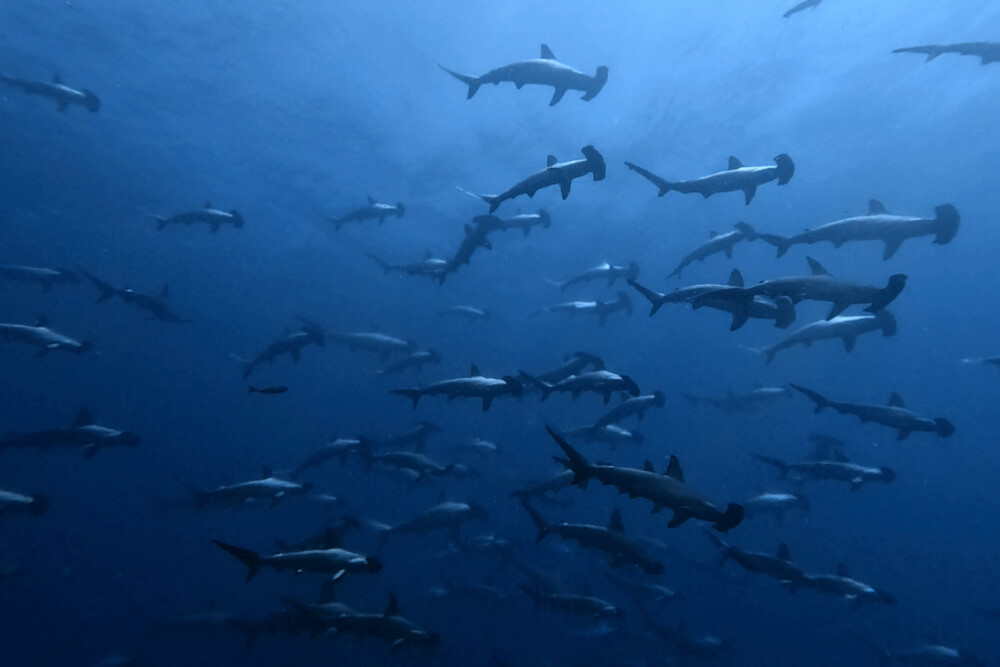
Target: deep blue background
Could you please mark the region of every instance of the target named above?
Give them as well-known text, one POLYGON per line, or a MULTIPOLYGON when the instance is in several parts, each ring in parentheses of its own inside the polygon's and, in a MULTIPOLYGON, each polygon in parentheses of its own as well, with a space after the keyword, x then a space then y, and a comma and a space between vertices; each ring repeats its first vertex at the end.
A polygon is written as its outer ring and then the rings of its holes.
MULTIPOLYGON (((288 469, 332 435, 399 432, 421 417, 446 427, 430 452, 447 460, 446 444, 475 435, 495 440, 505 453, 477 480, 410 485, 352 465, 327 467, 314 481, 360 515, 396 522, 446 496, 481 502, 493 513, 488 530, 522 540, 521 558, 624 604, 599 574, 603 560, 553 539, 535 547, 533 526, 507 492, 556 470, 543 422, 573 427, 600 414, 599 398, 498 400, 488 414, 474 401, 425 400, 416 412, 386 390, 415 380, 377 381, 374 358, 331 345, 261 368, 254 381, 293 386, 281 397, 246 396, 233 355, 249 356, 306 315, 335 332, 376 328, 441 350, 446 361, 423 380, 463 375, 474 361, 489 375, 546 370, 572 350, 587 349, 671 400, 643 424, 647 451, 591 452, 627 466, 678 454, 689 481, 720 502, 781 486, 749 453, 802 458, 812 431, 841 435, 858 461, 897 469, 898 482, 851 494, 836 485, 812 488, 813 513, 746 523, 730 535, 736 545, 770 551, 783 539, 807 570, 831 570, 843 560, 859 578, 891 591, 901 604, 851 613, 845 603, 805 592, 793 597, 765 579, 731 591, 670 565, 661 580, 687 597, 662 619, 724 636, 735 648, 728 665, 832 665, 873 659, 850 632, 902 647, 929 635, 995 659, 990 626, 968 612, 997 595, 996 371, 959 360, 998 353, 996 191, 998 69, 966 57, 891 55, 896 46, 993 39, 1000 12, 987 1, 832 0, 785 21, 788 2, 420 3, 170 2, 48 0, 0 5, 0 72, 47 80, 53 72, 102 96, 99 115, 0 89, 0 263, 85 267, 113 283, 154 292, 169 283, 175 308, 195 323, 167 326, 116 302, 96 306, 90 286, 41 290, 3 283, 0 321, 27 322, 44 313, 55 328, 96 343, 92 354, 42 358, 13 344, 0 349, 0 431, 22 431, 67 424, 82 403, 102 422, 141 433, 141 449, 103 452, 87 462, 70 453, 3 452, 0 487, 49 494, 53 508, 43 519, 5 521, 0 557, 23 567, 24 579, 0 590, 4 664, 85 664, 122 650, 153 664, 376 664, 387 654, 378 644, 266 638, 249 654, 238 637, 165 639, 149 631, 150 621, 198 610, 209 599, 240 613, 264 613, 283 595, 314 596, 316 578, 267 573, 245 586, 239 566, 211 545, 212 537, 260 548, 317 528, 327 510, 294 500, 272 511, 160 513, 150 495, 180 497, 185 483, 206 487, 251 478, 265 465, 288 469), (686 251, 739 220, 782 234, 864 211, 873 196, 901 214, 928 215, 946 201, 962 211, 962 229, 947 247, 916 239, 885 263, 880 244, 798 247, 779 261, 764 243, 737 246, 732 263, 719 256, 685 270, 684 282, 720 282, 737 266, 749 281, 804 272, 807 253, 838 275, 880 285, 891 272, 909 274, 908 287, 892 308, 901 325, 896 338, 863 337, 849 357, 837 342, 783 352, 770 367, 745 348, 774 343, 783 334, 757 321, 732 335, 723 314, 668 306, 651 320, 638 300, 635 316, 597 323, 527 314, 564 298, 545 279, 564 279, 602 261, 640 263, 643 282, 664 292, 676 286, 665 276, 686 251), (572 160, 592 142, 609 162, 605 182, 578 181, 564 203, 554 189, 502 206, 501 216, 547 207, 553 228, 500 235, 444 285, 379 272, 364 252, 403 262, 454 251, 466 222, 486 208, 454 188, 493 193, 541 167, 548 153, 572 160), (792 380, 837 398, 878 404, 897 390, 919 414, 948 416, 958 427, 949 441, 918 433, 902 443, 880 427, 812 411, 801 397, 756 414, 731 415, 686 405, 675 393, 717 394, 792 380), (549 109, 550 89, 486 86, 473 98, 435 63, 472 74, 536 55, 543 41, 565 62, 589 73, 602 63, 611 69, 606 89, 588 104, 574 92, 549 109), (730 154, 760 165, 781 151, 793 155, 798 171, 788 187, 763 186, 749 208, 740 195, 655 197, 655 188, 621 166, 628 159, 672 179, 722 170, 730 154), (198 207, 203 200, 244 213, 245 229, 170 228, 158 234, 150 216, 198 207), (359 206, 367 196, 408 205, 405 218, 335 230, 324 219, 359 206), (438 318, 435 311, 457 303, 489 307, 495 318, 484 325, 438 318)), ((446 540, 439 536, 390 544, 383 574, 344 583, 343 599, 362 609, 381 609, 389 591, 397 590, 405 613, 445 638, 437 654, 403 652, 399 663, 482 664, 496 651, 518 665, 625 660, 635 643, 625 635, 580 640, 588 624, 543 611, 537 615, 495 561, 439 562, 446 540), (488 581, 514 592, 506 605, 437 600, 427 592, 444 574, 467 582, 488 581)), ((707 561, 716 554, 693 524, 669 533, 647 505, 593 486, 566 511, 542 507, 552 518, 603 523, 612 505, 622 508, 630 534, 647 534, 707 561)), ((572 289, 572 298, 611 298, 615 291, 597 283, 572 289)), ((826 306, 803 304, 796 326, 824 316, 826 306)), ((363 534, 351 546, 373 550, 375 541, 363 534)))

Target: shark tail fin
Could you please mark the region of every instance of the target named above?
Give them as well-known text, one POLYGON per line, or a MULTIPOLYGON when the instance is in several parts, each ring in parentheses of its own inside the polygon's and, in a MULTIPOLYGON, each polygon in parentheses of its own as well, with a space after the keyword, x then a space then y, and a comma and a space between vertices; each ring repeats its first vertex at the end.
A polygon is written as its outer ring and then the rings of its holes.
POLYGON ((387 274, 392 270, 392 267, 384 260, 379 257, 373 253, 365 253, 367 257, 372 260, 382 268, 383 272, 387 274))
POLYGON ((100 303, 107 300, 115 295, 117 291, 114 287, 86 271, 82 269, 80 270, 100 292, 97 302, 100 303))
POLYGON ((782 476, 785 476, 789 468, 788 464, 783 460, 758 454, 753 454, 753 457, 758 460, 768 464, 778 469, 782 476))
POLYGON ((481 83, 478 77, 468 75, 464 75, 449 69, 439 64, 440 68, 468 86, 468 90, 467 99, 472 99, 480 87, 481 83))
POLYGON ((818 413, 827 407, 831 407, 833 403, 819 393, 791 382, 789 386, 803 394, 815 403, 815 412, 818 413))
POLYGON ((935 212, 936 213, 935 220, 938 226, 934 240, 934 244, 946 244, 950 242, 957 233, 960 222, 960 214, 953 205, 947 204, 936 207, 935 212))
POLYGON ((550 533, 550 526, 535 508, 530 503, 526 497, 522 497, 521 502, 522 505, 528 513, 538 530, 536 542, 540 542, 550 533))
POLYGON ((420 398, 422 394, 419 389, 392 389, 390 393, 404 396, 411 399, 413 408, 417 407, 420 398))
POLYGON ((591 464, 583 455, 572 447, 564 438, 548 425, 546 425, 546 429, 549 434, 566 455, 566 459, 556 459, 574 473, 573 485, 585 486, 591 475, 591 464))
POLYGON ((542 395, 540 400, 544 401, 549 397, 554 389, 553 385, 543 381, 538 378, 528 374, 523 371, 519 371, 519 376, 528 384, 530 384, 538 388, 542 395))
POLYGON ((257 575, 263 564, 262 558, 256 553, 250 550, 239 547, 217 540, 213 540, 214 544, 227 553, 241 561, 247 567, 248 571, 246 581, 249 582, 257 575))
POLYGON ((756 237, 775 247, 777 251, 777 257, 781 257, 786 254, 789 249, 793 245, 790 238, 774 234, 762 233, 758 233, 756 237))

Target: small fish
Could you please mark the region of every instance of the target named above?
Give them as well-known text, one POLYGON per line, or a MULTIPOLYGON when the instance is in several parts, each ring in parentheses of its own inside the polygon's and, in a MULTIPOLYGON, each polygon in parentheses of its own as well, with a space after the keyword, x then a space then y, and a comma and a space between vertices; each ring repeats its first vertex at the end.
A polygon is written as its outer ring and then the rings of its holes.
POLYGON ((258 388, 251 385, 247 385, 248 391, 249 393, 270 394, 281 394, 288 391, 289 387, 281 385, 262 387, 258 388))

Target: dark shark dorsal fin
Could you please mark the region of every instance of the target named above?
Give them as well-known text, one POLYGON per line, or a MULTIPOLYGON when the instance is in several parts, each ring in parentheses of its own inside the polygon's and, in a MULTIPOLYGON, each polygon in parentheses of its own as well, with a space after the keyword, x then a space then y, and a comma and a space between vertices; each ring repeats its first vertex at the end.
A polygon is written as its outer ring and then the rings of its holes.
POLYGON ((53 83, 58 85, 63 83, 60 73, 56 70, 53 74, 52 81, 53 83))
POLYGON ((272 477, 273 473, 272 469, 268 466, 263 466, 261 470, 261 478, 266 479, 272 477))
POLYGON ((786 562, 791 561, 791 557, 789 548, 785 542, 781 542, 778 549, 777 553, 777 557, 781 560, 786 562))
POLYGON ((470 369, 470 377, 479 377, 482 375, 479 368, 477 364, 473 363, 470 369))
POLYGON ((621 513, 619 509, 615 508, 612 513, 609 525, 610 530, 617 533, 624 533, 625 531, 621 513))
POLYGON ((905 408, 905 404, 903 400, 899 394, 893 391, 890 396, 888 403, 888 406, 892 407, 905 408))
POLYGON ((682 482, 684 481, 683 473, 679 461, 675 455, 671 455, 671 457, 665 475, 682 482))
MULTIPOLYGON (((426 260, 431 259, 432 255, 431 251, 429 249, 425 251, 423 259, 426 260)), ((465 228, 468 228, 467 224, 465 228)))
POLYGON ((709 233, 709 238, 712 239, 713 239, 718 236, 718 232, 711 230, 709 233))
POLYGON ((400 607, 395 593, 390 593, 388 603, 383 616, 390 617, 400 616, 400 607))
POLYGON ((542 44, 540 51, 540 58, 548 60, 556 60, 556 57, 552 51, 547 44, 542 44))
POLYGON ((546 161, 546 165, 547 167, 551 167, 558 162, 558 161, 557 157, 551 154, 547 156, 546 161))
POLYGON ((832 274, 815 259, 811 257, 807 257, 807 261, 810 267, 813 276, 831 276, 832 274))
POLYGON ((368 205, 373 205, 377 203, 376 201, 373 197, 369 195, 367 198, 368 205))
POLYGON ((728 284, 733 287, 744 287, 745 283, 743 277, 741 273, 738 269, 733 269, 729 277, 728 284))
POLYGON ((44 315, 39 315, 36 319, 34 326, 39 327, 48 327, 48 318, 44 315))
POLYGON ((166 299, 169 298, 169 285, 165 283, 161 291, 161 295, 160 295, 162 299, 166 299))
POLYGON ((86 406, 82 406, 79 410, 74 420, 71 425, 71 428, 78 428, 94 424, 89 410, 86 406))
POLYGON ((646 459, 643 466, 644 471, 649 472, 655 472, 655 468, 650 460, 646 459))
POLYGON ((436 501, 436 505, 440 505, 444 503, 448 500, 448 496, 446 491, 443 490, 439 492, 436 501))
POLYGON ((742 162, 734 156, 730 156, 728 163, 728 169, 732 170, 742 168, 743 166, 742 162))
POLYGON ((206 209, 212 209, 214 208, 212 204, 209 200, 205 200, 203 203, 203 208, 206 209))
POLYGON ((840 449, 834 449, 832 453, 834 460, 841 463, 848 463, 849 459, 847 455, 840 449))
POLYGON ((889 212, 887 208, 880 201, 876 199, 870 199, 869 202, 869 206, 868 211, 869 215, 873 215, 888 214, 889 212))
POLYGON ((836 573, 838 577, 850 578, 850 574, 848 569, 846 565, 842 562, 837 565, 836 573))

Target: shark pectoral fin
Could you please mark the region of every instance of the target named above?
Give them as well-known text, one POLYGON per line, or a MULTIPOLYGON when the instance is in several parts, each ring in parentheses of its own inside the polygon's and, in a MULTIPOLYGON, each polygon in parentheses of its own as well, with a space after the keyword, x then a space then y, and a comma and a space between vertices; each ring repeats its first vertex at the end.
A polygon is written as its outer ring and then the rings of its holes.
POLYGON ((749 318, 749 308, 739 310, 733 314, 732 322, 730 327, 730 331, 734 331, 739 329, 745 325, 749 318))
POLYGON ((675 509, 673 516, 671 520, 668 524, 668 528, 674 528, 678 527, 687 521, 690 517, 690 516, 675 509))
POLYGON ((850 305, 849 303, 835 302, 832 306, 831 311, 827 314, 826 320, 828 321, 839 315, 850 305))
POLYGON ((732 259, 733 253, 733 246, 730 245, 725 248, 724 252, 726 256, 728 259, 732 259))
POLYGON ((857 340, 856 336, 847 336, 843 338, 843 339, 845 349, 849 354, 854 348, 857 340))
POLYGON ((886 239, 883 255, 883 260, 890 259, 899 249, 902 243, 902 239, 886 239))
POLYGON ((493 397, 494 396, 488 395, 482 397, 482 411, 488 411, 492 403, 493 397))
POLYGON ((550 101, 549 106, 553 106, 557 104, 562 98, 566 92, 567 89, 563 88, 556 88, 550 101))
POLYGON ((857 490, 861 488, 863 480, 859 477, 851 480, 850 485, 850 489, 852 492, 857 490))
POLYGON ((560 182, 560 190, 561 196, 563 200, 567 199, 570 193, 572 180, 570 179, 565 179, 560 182))
POLYGON ((752 202, 756 193, 756 186, 751 186, 744 189, 745 200, 745 204, 748 205, 752 202))

